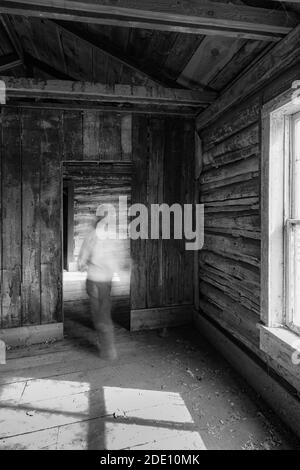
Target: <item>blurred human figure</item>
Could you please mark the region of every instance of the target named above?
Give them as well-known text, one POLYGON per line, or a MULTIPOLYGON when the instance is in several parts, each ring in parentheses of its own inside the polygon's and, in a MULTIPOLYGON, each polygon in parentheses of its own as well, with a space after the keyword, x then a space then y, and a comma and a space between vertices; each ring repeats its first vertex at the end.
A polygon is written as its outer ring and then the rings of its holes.
POLYGON ((113 360, 117 358, 117 353, 114 338, 114 329, 111 314, 111 294, 112 280, 114 273, 118 273, 120 268, 118 256, 120 252, 119 247, 119 240, 110 238, 108 232, 106 238, 100 237, 99 228, 102 220, 98 220, 94 229, 88 235, 84 241, 81 248, 78 260, 78 267, 80 271, 87 271, 86 289, 90 299, 91 311, 94 325, 97 335, 101 356, 105 359, 113 360))

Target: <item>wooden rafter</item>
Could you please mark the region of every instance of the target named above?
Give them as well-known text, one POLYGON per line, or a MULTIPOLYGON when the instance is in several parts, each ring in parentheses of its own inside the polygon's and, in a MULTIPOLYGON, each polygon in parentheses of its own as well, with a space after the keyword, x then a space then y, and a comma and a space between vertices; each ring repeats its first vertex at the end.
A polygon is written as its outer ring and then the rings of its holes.
POLYGON ((29 79, 14 79, 10 77, 0 77, 6 83, 7 98, 31 98, 36 99, 88 101, 107 103, 124 103, 149 105, 191 107, 197 108, 210 103, 216 98, 216 94, 212 92, 208 92, 172 89, 166 88, 159 86, 154 87, 123 85, 116 85, 112 86, 85 82, 61 81, 52 80, 48 81, 41 81, 29 79))
POLYGON ((67 72, 63 72, 46 63, 26 52, 25 51, 24 58, 27 67, 35 67, 41 71, 49 75, 55 79, 62 80, 74 80, 77 78, 72 76, 68 73, 67 72))
POLYGON ((197 128, 199 130, 204 128, 217 119, 220 115, 240 101, 253 93, 284 71, 296 64, 300 59, 300 25, 285 38, 271 49, 268 53, 264 55, 250 67, 220 95, 218 100, 213 103, 198 116, 197 121, 197 128))
POLYGON ((276 11, 239 5, 235 5, 216 3, 205 0, 156 0, 88 0, 84 2, 79 0, 53 0, 49 2, 45 0, 0 0, 0 10, 4 13, 92 23, 180 32, 202 34, 208 34, 273 41, 277 41, 290 32, 291 28, 295 26, 297 22, 291 15, 287 15, 284 11, 276 11))
POLYGON ((12 53, 13 54, 10 54, 0 57, 0 73, 2 73, 15 68, 22 65, 23 63, 16 54, 12 53))

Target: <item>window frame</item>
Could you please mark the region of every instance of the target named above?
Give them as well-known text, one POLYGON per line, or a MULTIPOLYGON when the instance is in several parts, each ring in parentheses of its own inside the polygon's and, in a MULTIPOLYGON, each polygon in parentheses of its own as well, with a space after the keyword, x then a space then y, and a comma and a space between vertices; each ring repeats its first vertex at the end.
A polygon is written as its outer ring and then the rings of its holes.
POLYGON ((294 283, 293 276, 291 272, 291 260, 293 257, 293 242, 290 240, 294 232, 294 226, 296 225, 300 227, 300 220, 296 219, 288 219, 286 222, 286 228, 285 232, 286 240, 286 257, 285 288, 285 325, 292 331, 294 331, 300 338, 300 326, 294 322, 294 313, 292 310, 292 303, 295 302, 293 292, 295 287, 294 288, 294 283))
POLYGON ((290 163, 291 116, 300 112, 300 93, 293 88, 287 92, 263 106, 262 111, 262 157, 261 180, 261 222, 262 228, 261 265, 261 315, 262 323, 270 327, 286 326, 286 310, 285 306, 287 294, 286 290, 287 282, 285 271, 287 252, 286 234, 287 230, 287 222, 291 220, 290 207, 291 198, 289 193, 290 163), (273 294, 277 292, 281 292, 280 296, 273 294))
POLYGON ((261 172, 261 306, 260 341, 260 348, 263 353, 272 360, 272 365, 277 365, 279 371, 300 391, 300 367, 292 361, 294 352, 299 357, 300 349, 300 336, 298 331, 289 327, 289 320, 286 316, 286 304, 288 283, 286 266, 288 253, 287 234, 287 225, 291 223, 289 184, 290 171, 291 127, 291 116, 300 112, 300 80, 293 83, 291 88, 262 107, 262 149, 261 172))
POLYGON ((286 165, 287 167, 285 182, 286 188, 286 196, 285 203, 286 207, 284 232, 285 240, 285 305, 284 320, 286 326, 300 336, 300 326, 294 322, 294 313, 292 310, 292 305, 295 300, 294 296, 295 286, 295 281, 293 277, 292 271, 294 255, 293 243, 292 238, 295 233, 295 226, 300 226, 300 221, 297 217, 298 215, 295 208, 295 189, 296 185, 295 178, 295 123, 300 121, 300 110, 288 117, 288 129, 287 129, 289 141, 289 150, 285 157, 288 160, 286 165))

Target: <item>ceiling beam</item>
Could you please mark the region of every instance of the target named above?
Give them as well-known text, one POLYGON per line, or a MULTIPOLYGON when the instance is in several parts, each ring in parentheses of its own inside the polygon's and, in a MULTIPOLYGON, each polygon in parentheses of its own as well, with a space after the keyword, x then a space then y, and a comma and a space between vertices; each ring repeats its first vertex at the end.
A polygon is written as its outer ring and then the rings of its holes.
POLYGON ((0 11, 10 14, 32 16, 61 20, 76 21, 137 28, 155 29, 165 31, 173 31, 186 33, 218 35, 261 40, 277 41, 290 32, 297 22, 292 15, 287 15, 284 11, 272 10, 250 7, 243 5, 234 5, 211 2, 204 0, 144 0, 76 0, 24 0, 0 0, 0 11))
POLYGON ((155 66, 151 67, 156 76, 153 75, 141 69, 136 60, 126 55, 116 46, 104 38, 101 37, 88 31, 83 30, 80 26, 70 22, 64 21, 50 21, 49 22, 56 26, 60 30, 73 37, 78 39, 87 45, 96 49, 123 65, 130 68, 133 72, 144 76, 146 79, 158 84, 165 86, 177 88, 181 86, 175 83, 177 82, 171 80, 158 78, 162 71, 161 70, 155 70, 155 66))
POLYGON ((23 65, 23 63, 16 54, 12 53, 13 54, 10 54, 0 57, 0 73, 2 73, 15 68, 23 65))
POLYGON ((219 97, 219 98, 206 109, 198 115, 196 123, 197 129, 200 130, 208 126, 230 108, 260 89, 272 80, 296 64, 300 62, 300 25, 285 38, 274 46, 268 53, 264 55, 235 80, 219 97))
POLYGON ((88 101, 106 103, 124 103, 148 105, 155 105, 175 107, 192 107, 196 108, 210 103, 216 98, 216 94, 212 92, 193 91, 187 90, 171 89, 158 86, 154 87, 123 85, 115 85, 111 86, 103 84, 98 84, 86 82, 62 81, 55 80, 41 81, 21 78, 17 79, 9 77, 0 77, 0 80, 5 81, 7 96, 9 98, 22 98, 63 100, 88 101))
POLYGON ((129 105, 125 103, 121 105, 116 103, 108 104, 93 104, 90 102, 74 102, 69 100, 59 101, 36 100, 36 101, 17 100, 15 101, 10 101, 8 105, 11 107, 15 106, 18 107, 52 109, 69 110, 76 111, 93 110, 103 112, 115 112, 128 115, 128 113, 141 114, 149 114, 186 117, 195 118, 199 108, 191 107, 175 107, 163 105, 164 106, 146 105, 129 105))

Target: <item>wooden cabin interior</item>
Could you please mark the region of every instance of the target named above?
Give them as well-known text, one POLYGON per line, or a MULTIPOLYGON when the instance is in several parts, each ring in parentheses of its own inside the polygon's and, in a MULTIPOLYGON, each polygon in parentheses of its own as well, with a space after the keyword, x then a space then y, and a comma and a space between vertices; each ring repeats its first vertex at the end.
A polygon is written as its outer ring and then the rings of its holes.
MULTIPOLYGON (((300 448, 300 253, 299 249, 300 191, 300 129, 297 125, 300 111, 300 7, 298 2, 253 0, 105 0, 69 1, 0 0, 0 129, 1 149, 0 184, 0 338, 7 350, 0 369, 0 449, 36 448, 55 449, 211 449, 300 448), (123 276, 115 275, 112 282, 112 309, 120 358, 113 366, 101 361, 94 352, 85 273, 78 270, 78 257, 83 240, 92 229, 98 204, 118 205, 119 197, 127 198, 128 204, 204 205, 204 244, 201 250, 186 250, 186 239, 123 239, 118 253, 123 276), (131 410, 136 400, 140 411, 131 410)), ((126 230, 128 213, 124 211, 117 219, 118 229, 126 230)))

